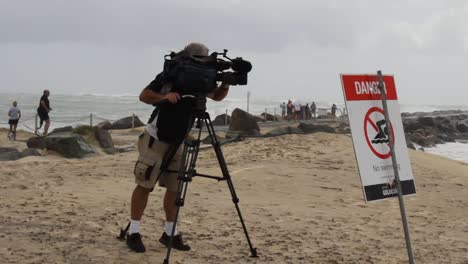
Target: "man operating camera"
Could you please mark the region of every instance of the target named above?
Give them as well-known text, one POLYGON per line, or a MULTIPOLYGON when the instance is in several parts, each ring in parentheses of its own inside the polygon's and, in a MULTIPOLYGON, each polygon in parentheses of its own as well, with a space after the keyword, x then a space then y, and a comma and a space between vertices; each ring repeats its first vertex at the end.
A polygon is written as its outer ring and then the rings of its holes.
MULTIPOLYGON (((146 252, 140 232, 140 222, 147 204, 148 197, 158 181, 160 186, 166 188, 163 204, 166 220, 164 230, 159 240, 163 245, 168 246, 176 215, 177 208, 176 203, 178 180, 178 175, 173 171, 178 171, 180 165, 182 153, 182 147, 179 148, 167 166, 168 169, 161 172, 161 165, 169 148, 180 143, 180 136, 186 136, 192 125, 190 121, 191 117, 186 105, 181 102, 181 94, 174 90, 171 82, 166 82, 160 73, 141 93, 139 99, 146 104, 157 105, 143 134, 139 136, 138 143, 139 156, 134 170, 136 186, 133 192, 131 200, 131 220, 126 240, 129 248, 136 252, 146 252)), ((189 43, 182 52, 191 57, 202 56, 208 56, 209 49, 201 43, 189 43)), ((229 89, 229 84, 222 82, 213 91, 205 96, 216 101, 221 101, 227 96, 229 89)), ((186 251, 190 250, 190 246, 184 242, 180 233, 175 229, 172 247, 179 250, 186 251)))

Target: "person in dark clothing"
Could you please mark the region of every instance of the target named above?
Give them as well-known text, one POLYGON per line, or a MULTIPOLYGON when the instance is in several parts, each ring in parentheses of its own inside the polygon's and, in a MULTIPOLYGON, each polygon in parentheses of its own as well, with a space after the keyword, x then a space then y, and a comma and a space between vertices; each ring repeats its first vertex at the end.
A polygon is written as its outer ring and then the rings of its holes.
MULTIPOLYGON (((138 140, 138 148, 139 156, 134 171, 136 187, 133 191, 131 201, 130 223, 127 235, 127 245, 133 252, 146 252, 140 233, 140 222, 146 207, 149 195, 157 183, 166 189, 163 201, 163 207, 166 221, 164 226, 164 230, 159 241, 163 245, 168 246, 176 216, 177 208, 176 203, 178 183, 178 174, 170 171, 160 173, 162 168, 153 164, 161 164, 168 149, 181 138, 186 136, 191 127, 190 120, 191 107, 183 103, 184 99, 177 90, 172 88, 172 83, 164 81, 160 73, 140 94, 139 98, 141 102, 152 105, 157 105, 143 133, 138 140)), ((200 43, 191 43, 182 51, 191 56, 208 56, 208 47, 200 43)), ((230 85, 223 82, 212 92, 206 96, 215 101, 221 101, 227 96, 230 85)), ((177 250, 186 251, 191 249, 189 245, 184 242, 180 233, 175 228, 172 247, 177 250)), ((168 169, 178 172, 182 158, 182 152, 183 146, 178 146, 177 152, 168 165, 168 169)))
POLYGON ((331 114, 333 119, 335 119, 336 115, 336 112, 337 108, 336 104, 333 104, 331 108, 331 114))
POLYGON ((307 103, 304 108, 305 114, 305 119, 308 120, 310 119, 310 108, 308 103, 307 103))
POLYGON ((291 100, 288 100, 287 109, 287 120, 290 121, 293 115, 293 109, 294 107, 291 100))
POLYGON ((40 123, 39 128, 41 128, 45 120, 45 123, 43 135, 47 137, 49 127, 50 125, 50 120, 49 113, 52 109, 50 107, 50 103, 48 98, 50 94, 50 90, 44 90, 43 93, 42 97, 40 99, 39 108, 38 106, 37 113, 40 119, 40 123))

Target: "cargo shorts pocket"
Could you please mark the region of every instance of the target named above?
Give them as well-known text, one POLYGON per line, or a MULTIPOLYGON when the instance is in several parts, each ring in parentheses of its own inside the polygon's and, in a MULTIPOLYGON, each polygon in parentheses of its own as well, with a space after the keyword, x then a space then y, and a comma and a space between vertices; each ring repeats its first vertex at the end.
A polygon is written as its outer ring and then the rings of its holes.
POLYGON ((147 159, 140 159, 136 162, 134 170, 134 174, 137 180, 142 181, 149 181, 152 173, 154 169, 155 163, 147 159))

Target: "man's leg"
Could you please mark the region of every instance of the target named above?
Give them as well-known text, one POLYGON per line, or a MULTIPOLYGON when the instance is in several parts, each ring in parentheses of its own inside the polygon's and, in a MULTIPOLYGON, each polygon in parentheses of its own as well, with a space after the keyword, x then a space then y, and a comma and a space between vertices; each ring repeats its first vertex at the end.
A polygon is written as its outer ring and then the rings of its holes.
POLYGON ((44 129, 44 134, 45 136, 48 135, 48 131, 50 124, 50 119, 48 119, 44 122, 46 122, 44 129))
POLYGON ((13 140, 17 141, 16 140, 16 137, 17 123, 13 125, 13 140))
POLYGON ((134 190, 132 194, 131 203, 131 218, 128 236, 127 237, 127 244, 129 248, 136 252, 145 252, 145 248, 141 240, 140 229, 140 221, 142 217, 147 204, 148 198, 151 190, 137 185, 134 190))
POLYGON ((151 190, 137 185, 134 190, 132 195, 131 202, 131 219, 134 220, 140 221, 142 217, 147 204, 148 198, 151 190))

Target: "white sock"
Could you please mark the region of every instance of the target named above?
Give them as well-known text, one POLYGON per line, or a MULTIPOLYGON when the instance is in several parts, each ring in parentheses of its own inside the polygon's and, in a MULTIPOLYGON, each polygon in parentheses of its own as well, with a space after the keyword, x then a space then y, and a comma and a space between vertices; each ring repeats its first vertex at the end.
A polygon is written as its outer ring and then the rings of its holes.
MULTIPOLYGON (((173 226, 174 226, 174 222, 167 222, 166 220, 165 225, 165 233, 169 236, 171 235, 173 226)), ((175 236, 178 234, 177 229, 177 227, 174 233, 174 237, 175 236)))
POLYGON ((129 234, 138 233, 140 233, 140 221, 136 220, 130 220, 129 234))

